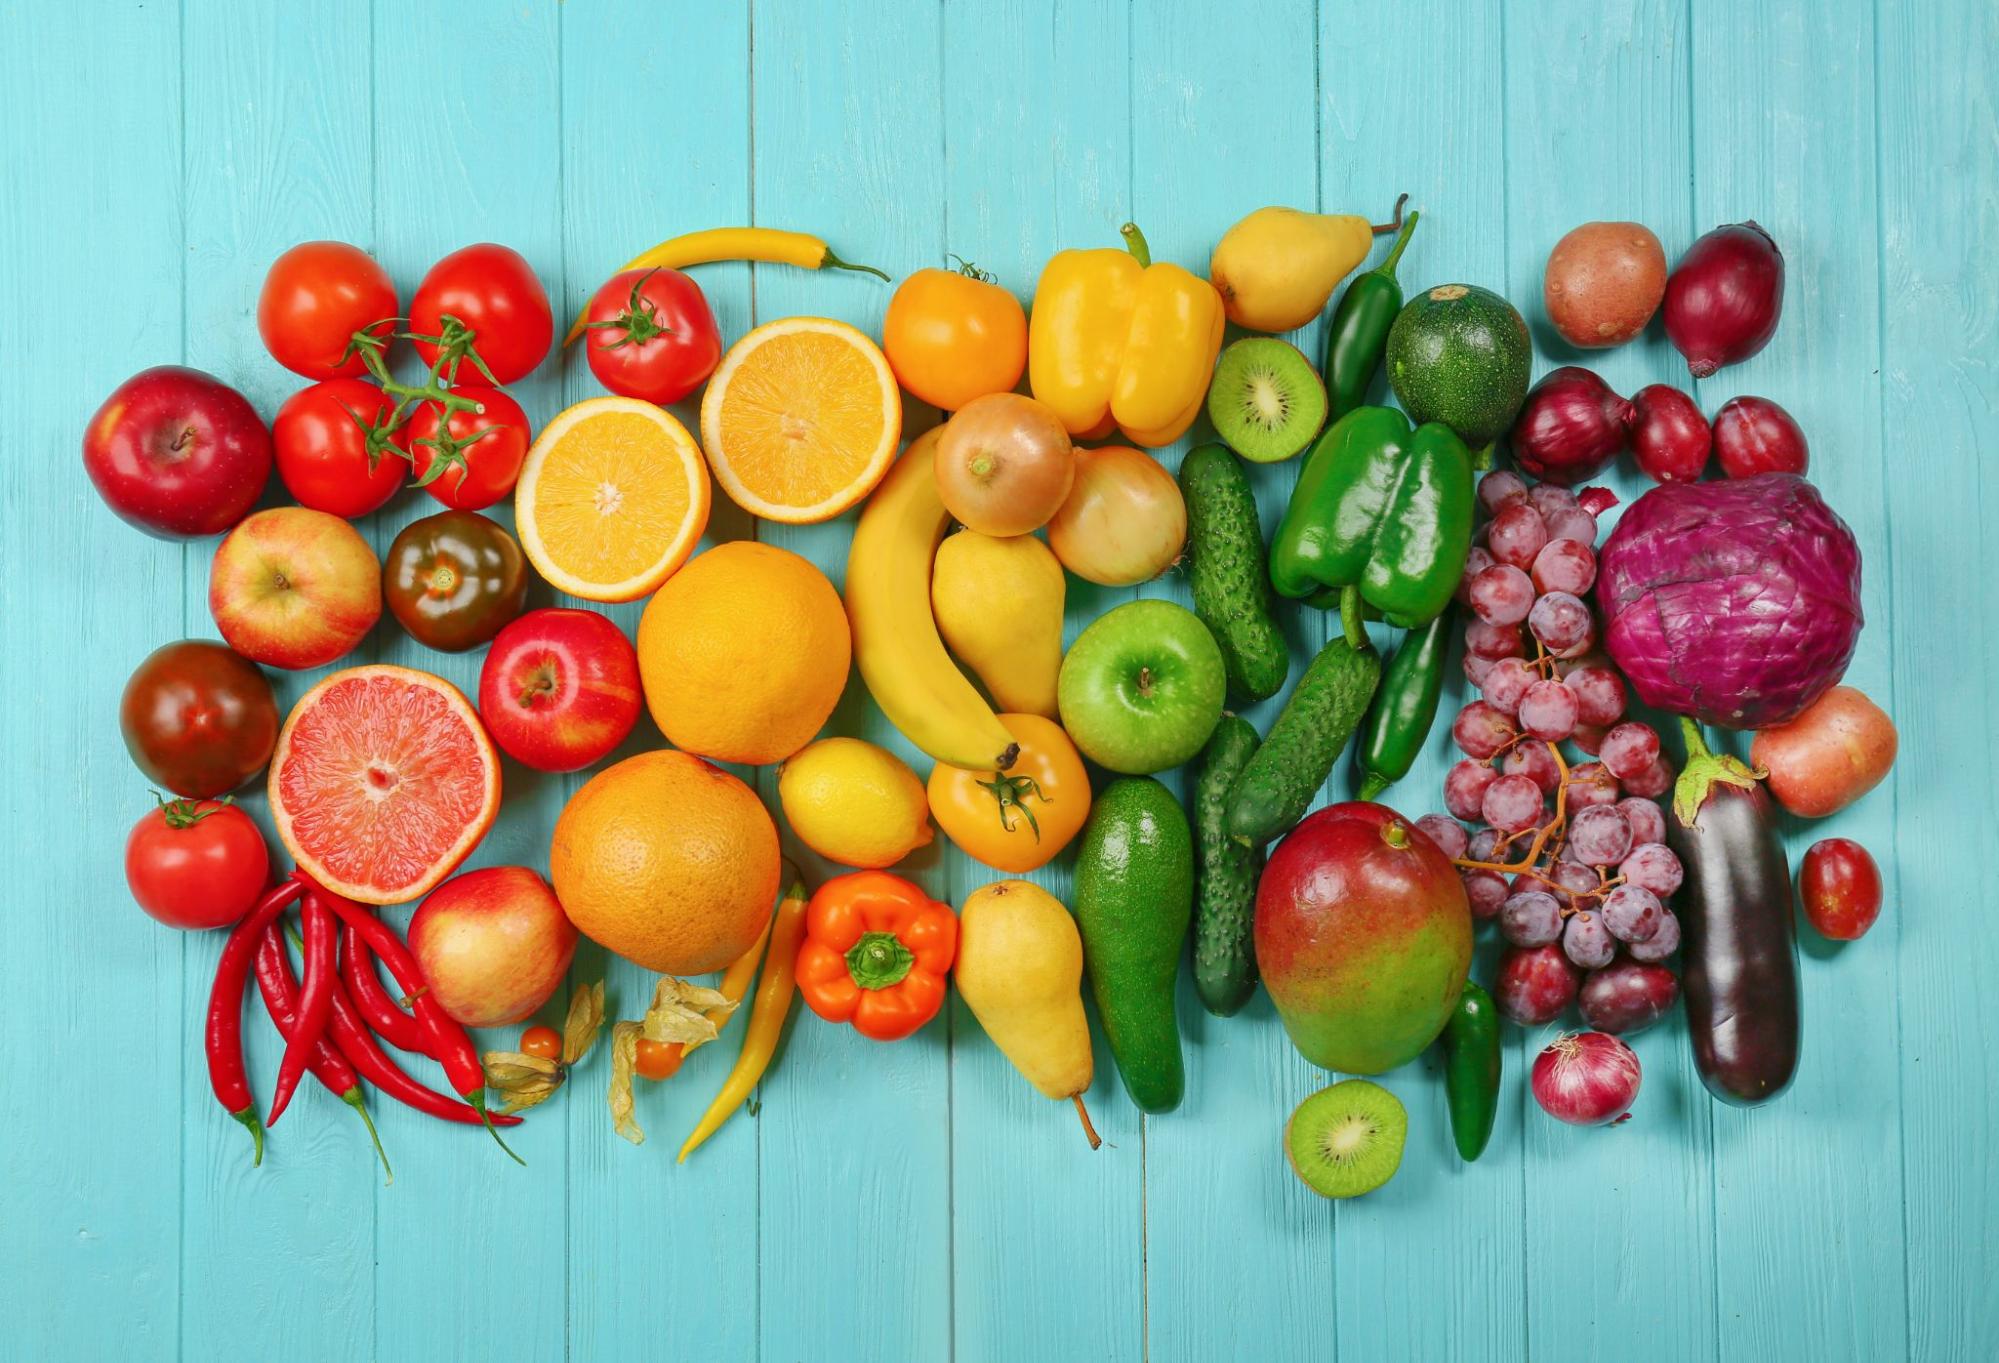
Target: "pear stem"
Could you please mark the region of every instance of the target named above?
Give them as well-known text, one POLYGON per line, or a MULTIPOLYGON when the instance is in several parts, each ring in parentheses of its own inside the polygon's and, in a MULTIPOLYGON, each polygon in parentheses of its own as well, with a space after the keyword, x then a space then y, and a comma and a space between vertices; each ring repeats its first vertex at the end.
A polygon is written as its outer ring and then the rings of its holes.
POLYGON ((1081 1093, 1072 1094, 1072 1101, 1091 1149, 1096 1150, 1101 1147, 1102 1139, 1094 1127, 1081 1093))

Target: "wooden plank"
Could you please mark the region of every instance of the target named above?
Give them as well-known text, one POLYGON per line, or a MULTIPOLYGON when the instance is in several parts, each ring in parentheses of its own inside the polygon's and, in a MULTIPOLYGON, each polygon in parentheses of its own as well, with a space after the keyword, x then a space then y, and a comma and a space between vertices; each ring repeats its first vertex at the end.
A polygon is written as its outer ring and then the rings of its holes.
MULTIPOLYGON (((1644 1069, 1644 1088, 1632 1119, 1614 1134, 1562 1127, 1524 1098, 1526 1157, 1522 1223, 1528 1287, 1527 1352, 1555 1357, 1614 1352, 1623 1358, 1673 1360, 1712 1356, 1717 1348, 1708 1100, 1693 1071, 1680 1018, 1632 1039, 1644 1069), (1560 1285, 1586 1265, 1595 1266, 1587 1311, 1560 1285), (1579 1206, 1578 1189, 1605 1189, 1596 1201, 1579 1206)), ((1654 381, 1683 382, 1685 366, 1656 332, 1615 351, 1579 355, 1565 347, 1546 322, 1540 286, 1545 256, 1564 232, 1592 218, 1641 220, 1659 234, 1670 260, 1689 242, 1688 49, 1685 8, 1662 0, 1626 0, 1600 7, 1508 7, 1505 17, 1506 99, 1505 290, 1529 319, 1544 370, 1556 363, 1585 362, 1621 393, 1654 381)), ((1510 1082, 1522 1084, 1533 1055, 1548 1037, 1536 1032, 1519 1035, 1510 1082)), ((1629 501, 1650 483, 1623 465, 1607 481, 1629 501)))
MULTIPOLYGON (((1999 1087, 1991 1076, 1999 1026, 1967 993, 1999 969, 1999 941, 1990 930, 1991 893, 1982 880, 1967 894, 1977 848, 1999 815, 1992 782, 1999 765, 1991 718, 1999 702, 1999 628, 1976 569, 1992 554, 1999 490, 1985 453, 1999 403, 1991 244, 1999 230, 1999 92, 1990 55, 1999 48, 1999 14, 1989 5, 1878 5, 1876 10, 1878 210, 1882 417, 1878 433, 1855 435, 1855 445, 1878 444, 1878 492, 1891 524, 1885 633, 1901 746, 1888 811, 1898 835, 1882 855, 1890 918, 1872 934, 1892 933, 1899 953, 1894 988, 1900 1005, 1900 1105, 1909 1357, 1926 1362, 1999 1356, 1999 1315, 1990 1286, 1999 1273, 1990 1227, 1999 1198, 1999 1087)), ((1844 279, 1835 288, 1866 288, 1867 280, 1844 279)), ((1879 1141, 1864 1158, 1882 1158, 1879 1141)))
POLYGON ((12 776, 0 798, 9 829, 10 945, 0 965, 0 1021, 20 1045, 8 1068, 9 1119, 0 1125, 0 1271, 10 1285, 13 1322, 0 1354, 10 1358, 169 1356, 177 1351, 182 1154, 194 1127, 231 1127, 247 1164, 247 1141, 207 1095, 201 1052, 189 1036, 183 998, 184 935, 151 923, 129 901, 118 848, 150 800, 112 721, 129 669, 179 627, 182 553, 118 522, 84 481, 78 449, 93 407, 137 369, 180 360, 182 352, 179 24, 173 8, 124 5, 87 14, 66 7, 14 6, 0 22, 0 154, 9 190, 0 203, 0 340, 10 361, 0 368, 0 509, 0 599, 13 626, 0 639, 7 674, 48 683, 0 721, 12 776), (90 345, 57 344, 50 322, 73 314, 81 280, 117 291, 118 304, 95 309, 90 345))
MULTIPOLYGON (((384 0, 374 11, 375 204, 379 250, 407 301, 424 273, 441 255, 477 241, 499 242, 523 253, 555 299, 562 296, 559 8, 539 5, 490 11, 476 24, 432 5, 384 0)), ((382 1348, 450 1356, 491 1332, 498 1307, 512 1352, 552 1358, 564 1351, 567 1221, 567 1127, 556 1111, 544 1110, 506 1137, 529 1167, 516 1168, 476 1128, 443 1128, 431 1119, 394 1111, 383 1133, 398 1157, 398 1187, 378 1198, 376 1332, 382 1348), (477 1211, 504 1206, 505 1234, 477 1211), (406 1184, 422 1189, 420 1198, 397 1196, 406 1184)), ((506 808, 469 865, 524 864, 544 869, 558 782, 508 762, 503 773, 506 808)), ((374 657, 438 674, 474 697, 484 650, 448 656, 418 644, 386 618, 375 639, 374 657)), ((509 389, 537 429, 560 405, 554 360, 509 389)), ((376 517, 383 549, 402 525, 441 508, 427 493, 407 491, 376 517)), ((520 1032, 512 1028, 478 1035, 482 1048, 512 1048, 520 1032)), ((439 1068, 414 1063, 413 1072, 445 1088, 439 1068)), ((511 526, 511 504, 504 501, 485 514, 511 526)), ((392 909, 387 916, 400 927, 408 915, 392 909)))
MULTIPOLYGON (((1884 454, 1881 432, 1876 164, 1872 152, 1876 92, 1871 6, 1858 0, 1806 13, 1775 3, 1726 7, 1703 2, 1692 7, 1694 226, 1699 231, 1751 216, 1770 230, 1787 258, 1783 324, 1765 351, 1700 383, 1700 402, 1710 414, 1739 392, 1762 394, 1783 403, 1812 438, 1812 478, 1856 533, 1865 566, 1867 628, 1844 681, 1894 707, 1891 527, 1880 492, 1884 454)), ((1895 957, 1892 929, 1847 948, 1835 947, 1801 926, 1804 1048, 1794 1089, 1763 1110, 1714 1107, 1715 1235, 1720 1357, 1745 1360, 1782 1356, 1881 1358, 1908 1356, 1906 1304, 1899 1286, 1904 1260, 1895 957)), ((1792 865, 1822 835, 1853 836, 1891 867, 1900 862, 1895 814, 1900 778, 1833 820, 1786 822, 1792 865)))
MULTIPOLYGON (((1453 1147, 1435 1052, 1381 1080, 1402 1098, 1411 1118, 1402 1169, 1387 1188, 1336 1209, 1338 1351, 1343 1358, 1519 1358, 1525 1337, 1524 1246, 1514 1229, 1522 1217, 1521 1072, 1510 1047, 1501 1112, 1491 1144, 1478 1163, 1464 1165, 1453 1147), (1446 1293, 1411 1293, 1408 1285, 1440 1271, 1454 1287, 1446 1293)), ((1504 120, 1490 116, 1493 92, 1481 82, 1411 82, 1401 77, 1443 51, 1492 52, 1501 48, 1501 8, 1488 0, 1463 0, 1405 12, 1394 25, 1378 25, 1374 10, 1352 2, 1322 6, 1319 54, 1322 208, 1383 219, 1398 192, 1423 214, 1397 272, 1408 296, 1441 282, 1464 281, 1502 287, 1506 268, 1503 234, 1493 230, 1506 187, 1504 120), (1351 41, 1357 31, 1374 34, 1365 44, 1351 41)), ((1384 794, 1385 801, 1411 819, 1441 807, 1442 776, 1459 755, 1448 738, 1448 722, 1467 689, 1453 670, 1432 738, 1408 777, 1384 794)), ((1337 799, 1349 798, 1355 786, 1345 761, 1331 783, 1337 799)), ((1490 942, 1480 953, 1476 977, 1491 980, 1490 942)), ((1395 647, 1398 632, 1376 628, 1383 647, 1395 647)), ((1317 331, 1310 354, 1322 357, 1317 331)))
MULTIPOLYGON (((571 1357, 638 1357, 656 1351, 662 1319, 694 1350, 716 1358, 751 1358, 756 1348, 758 1305, 756 1124, 740 1114, 683 1167, 674 1165, 675 1152, 734 1060, 742 1029, 738 1019, 718 1044, 696 1052, 669 1083, 638 1085, 637 1114, 649 1137, 638 1149, 613 1134, 605 1101, 608 1055, 592 1058, 565 1099, 570 1141, 568 1283, 571 1357)), ((640 0, 567 8, 563 20, 563 240, 568 316, 618 267, 644 246, 681 232, 750 221, 749 20, 744 6, 704 6, 665 12, 640 0), (642 136, 609 137, 605 130, 631 126, 633 91, 646 91, 642 136)), ((649 1000, 656 975, 586 944, 571 978, 577 984, 603 977, 621 1015, 635 1018, 649 1000)), ((714 265, 693 270, 713 309, 726 344, 750 328, 749 271, 743 265, 714 265)), ((574 402, 605 391, 574 352, 563 366, 562 398, 574 402)), ((718 494, 708 540, 747 536, 751 522, 718 494)), ((666 742, 647 715, 616 758, 664 747, 666 742)), ((645 604, 597 608, 634 634, 645 604)), ((690 431, 698 431, 698 403, 689 400, 673 409, 690 431)), ((561 782, 564 795, 581 785, 586 773, 561 782)))
MULTIPOLYGON (((948 1014, 901 1043, 880 1045, 801 1012, 777 1067, 763 1085, 758 1123, 762 1357, 774 1359, 822 1355, 831 1339, 853 1357, 942 1358, 951 1349, 951 1085, 948 1014)), ((943 243, 944 215, 935 187, 943 180, 940 7, 912 0, 891 0, 864 10, 760 7, 753 15, 752 120, 753 213, 757 224, 819 232, 844 256, 878 265, 895 275, 935 260, 943 243)), ((877 337, 891 288, 865 275, 759 267, 753 271, 753 317, 760 322, 797 314, 834 315, 877 337)), ((822 525, 760 525, 757 538, 809 557, 839 586, 855 512, 822 525)), ((915 753, 866 698, 857 669, 829 730, 867 737, 913 760, 915 753)), ((902 868, 939 896, 947 889, 934 859, 902 868)), ((832 870, 788 841, 815 884, 832 870)), ((759 783, 769 800, 775 783, 767 772, 759 783)))
MULTIPOLYGON (((1106 1145, 1091 1154, 1068 1107, 1041 1098, 987 1039, 969 1009, 955 997, 952 1006, 953 1247, 956 1353, 959 1358, 1136 1358, 1142 1350, 1142 1193, 1138 1115, 1125 1098, 1108 1052, 1099 1043, 1096 1082, 1087 1098, 1106 1145)), ((1047 257, 1063 247, 1112 244, 1125 215, 1129 154, 1124 64, 1106 56, 1127 51, 1129 7, 1104 0, 1079 7, 1021 0, 993 14, 946 9, 943 61, 945 249, 977 262, 1028 303, 1047 257), (1053 79, 1027 85, 1017 73, 1045 69, 1053 79)), ((942 855, 946 882, 954 906, 1001 875, 951 848, 942 855)), ((1067 904, 1074 858, 1070 852, 1031 877, 1067 904)), ((1096 590, 1070 576, 1071 603, 1096 590)))
MULTIPOLYGON (((185 291, 187 359, 244 391, 268 421, 284 399, 308 383, 271 360, 255 328, 255 305, 263 276, 276 255, 300 241, 330 237, 369 246, 373 216, 368 16, 347 6, 321 5, 237 14, 197 6, 186 16, 185 62, 187 283, 185 291)), ((376 1158, 359 1120, 309 1076, 270 1142, 264 1167, 252 1170, 243 1160, 240 1133, 191 1081, 185 1101, 204 1119, 190 1123, 184 1167, 184 1339, 236 1339, 332 1359, 358 1357, 372 1347, 376 1158)), ((222 942, 220 933, 190 940, 182 1033, 190 1054, 197 1054, 206 992, 222 942)), ((245 1033, 260 1104, 265 1106, 284 1046, 259 1001, 251 1005, 245 1033)), ((206 601, 211 545, 189 547, 183 606, 189 634, 218 638, 206 601)), ((298 674, 268 668, 282 711, 331 668, 298 674)), ((260 787, 244 799, 262 818, 265 806, 260 787)), ((281 482, 273 480, 271 501, 289 503, 281 482)), ((380 1119, 385 1101, 370 1104, 380 1119)))

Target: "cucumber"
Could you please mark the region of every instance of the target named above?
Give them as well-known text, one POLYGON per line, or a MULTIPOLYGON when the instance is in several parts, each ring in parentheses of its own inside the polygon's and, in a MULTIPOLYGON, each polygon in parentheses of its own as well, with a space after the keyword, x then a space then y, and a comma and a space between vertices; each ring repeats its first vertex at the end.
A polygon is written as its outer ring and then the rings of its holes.
POLYGON ((1260 701, 1278 693, 1288 675, 1289 658, 1285 640, 1272 614, 1273 596, 1254 493, 1241 463, 1223 444, 1211 443, 1187 453, 1178 472, 1189 523, 1189 561, 1187 570, 1197 615, 1209 627, 1223 653, 1229 692, 1238 702, 1260 701))
POLYGON ((1500 295, 1476 286, 1449 284, 1423 291, 1405 305, 1390 329, 1385 361, 1393 391, 1413 423, 1443 422, 1476 451, 1509 430, 1527 393, 1532 354, 1528 329, 1518 310, 1500 295))
POLYGON ((1132 1101, 1144 1112, 1161 1113, 1180 1105, 1185 1078, 1174 991, 1193 910, 1193 852, 1189 824, 1175 797, 1155 778, 1114 779, 1096 798, 1084 830, 1074 878, 1073 898, 1092 990, 1115 1063, 1132 1101))
POLYGON ((1208 741, 1194 787, 1197 874, 1193 961, 1196 992, 1203 1006, 1215 1016, 1231 1016, 1240 1010, 1253 993, 1258 978, 1252 936, 1257 882, 1262 863, 1261 850, 1229 837, 1225 826, 1230 792, 1260 743, 1254 727, 1242 717, 1225 714, 1208 741))
POLYGON ((1363 717, 1380 679, 1380 659, 1371 647, 1356 648, 1342 635, 1327 643, 1308 666, 1261 747, 1253 755, 1230 795, 1226 829, 1230 836, 1260 846, 1290 829, 1303 815, 1363 717))

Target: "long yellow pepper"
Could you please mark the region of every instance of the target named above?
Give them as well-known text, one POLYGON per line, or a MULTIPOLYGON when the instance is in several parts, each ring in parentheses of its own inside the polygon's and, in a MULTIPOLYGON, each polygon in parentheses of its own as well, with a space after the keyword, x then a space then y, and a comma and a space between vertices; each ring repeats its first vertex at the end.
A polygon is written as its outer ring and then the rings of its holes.
POLYGON ((1038 282, 1030 319, 1029 374, 1033 395, 1057 413, 1072 436, 1098 439, 1120 427, 1133 442, 1150 448, 1170 444, 1186 431, 1203 405, 1226 322, 1223 300, 1214 286, 1174 263, 1152 263, 1145 239, 1135 224, 1122 228, 1126 249, 1070 250, 1052 256, 1038 282))
POLYGON ((795 994, 795 961, 805 930, 806 909, 809 897, 802 883, 794 883, 777 907, 770 930, 770 944, 762 977, 759 981, 740 1054, 717 1095, 679 1151, 677 1162, 682 1162, 721 1127, 732 1114, 745 1103, 771 1063, 795 994))

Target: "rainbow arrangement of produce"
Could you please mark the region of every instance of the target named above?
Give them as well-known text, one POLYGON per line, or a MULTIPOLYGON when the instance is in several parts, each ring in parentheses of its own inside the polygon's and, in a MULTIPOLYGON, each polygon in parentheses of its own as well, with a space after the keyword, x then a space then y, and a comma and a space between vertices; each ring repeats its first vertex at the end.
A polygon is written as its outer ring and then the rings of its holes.
MULTIPOLYGON (((1380 1078, 1436 1047, 1458 1156, 1479 1159, 1506 1089, 1505 1028, 1546 1031, 1524 1082, 1548 1117, 1585 1126, 1645 1116, 1642 1071, 1625 1037, 1683 1007, 1697 1072, 1718 1099, 1748 1107, 1785 1091, 1802 1046, 1797 916, 1830 940, 1862 937, 1883 910, 1882 872, 1856 841, 1831 835, 1788 866, 1775 818, 1830 819, 1881 781, 1897 753, 1889 717, 1842 678, 1863 625, 1859 549, 1810 480, 1808 436, 1775 400, 1738 396, 1710 417, 1668 380, 1623 398, 1582 365, 1530 379, 1534 343, 1518 308, 1489 287, 1448 281, 1403 294, 1423 255, 1416 211, 1386 220, 1260 207, 1219 238, 1205 271, 1154 258, 1140 229, 1054 255, 1036 281, 1001 281, 962 262, 896 280, 879 339, 832 317, 788 317, 724 337, 693 270, 724 259, 871 273, 808 233, 725 227, 662 241, 608 277, 564 336, 533 264, 504 245, 474 244, 438 260, 406 300, 371 256, 342 242, 304 242, 272 263, 255 307, 264 347, 306 383, 266 421, 232 388, 191 368, 149 368, 117 388, 83 429, 83 467, 111 511, 162 539, 217 537, 207 599, 222 641, 167 641, 131 674, 120 715, 131 758, 162 797, 131 829, 125 867, 138 906, 169 926, 228 932, 207 1010, 207 1069, 220 1106, 264 1145, 308 1073, 369 1122, 370 1092, 494 1137, 589 1073, 618 1135, 642 1143, 633 1092, 733 1030, 739 1059, 678 1149, 684 1161, 754 1095, 799 999, 818 1021, 891 1045, 926 1027, 954 989, 1027 1084, 1073 1110, 1092 1149, 1090 994, 1129 1102, 1169 1114, 1186 1088, 1175 993, 1184 968, 1208 1013, 1233 1019, 1261 986, 1300 1055, 1344 1079, 1266 1120, 1299 1179, 1324 1197, 1360 1196, 1395 1176, 1411 1116, 1380 1078), (506 812, 502 755, 536 772, 583 773, 539 865, 459 870, 506 812), (386 612, 413 640, 441 652, 485 651, 476 696, 422 670, 376 664, 331 671, 280 717, 265 672, 337 663, 386 612), (659 976, 642 1017, 608 1017, 601 983, 574 981, 564 1026, 528 1025, 510 1051, 479 1051, 468 1030, 527 1023, 561 990, 583 937, 659 976), (843 586, 781 546, 704 540, 716 492, 760 520, 851 526, 843 586), (586 364, 603 389, 535 431, 507 387, 552 363, 586 364), (993 871, 993 883, 947 905, 895 868, 942 838, 993 871), (1069 577, 1119 588, 1182 572, 1194 607, 1138 598, 1068 630, 1069 577), (852 671, 930 770, 830 725, 852 671), (412 483, 441 504, 378 552, 352 525, 412 483), (241 1038, 250 981, 286 1044, 277 1074, 251 1081, 241 1038), (1248 467, 1298 460, 1289 506, 1266 537, 1248 467), (1432 731, 1462 754, 1436 791, 1405 783, 1432 731), (1590 480, 1625 455, 1658 484, 1628 506, 1590 480), (283 860, 231 793, 261 781, 283 860), (1329 316, 1321 363, 1272 335, 1329 316), (1074 874, 1067 905, 1025 877, 1061 857, 1074 874), (787 837, 841 872, 809 885, 784 854, 787 837), (1156 454, 1206 419, 1214 435, 1169 469, 1156 454), (647 712, 668 745, 613 760, 647 712), (1325 619, 1325 645, 1298 669, 1286 640, 1325 619), (632 636, 591 604, 645 602, 632 636), (527 608, 536 579, 581 605, 527 608), (740 773, 773 766, 774 811, 740 773), (1276 702, 1264 731, 1231 708, 1276 702), (698 397, 698 434, 665 408, 698 397), (1489 974, 1473 967, 1485 933, 1500 939, 1489 974), (376 908, 416 904, 403 932, 376 908), (1157 778, 1187 767, 1187 800, 1157 778), (1715 731, 1753 732, 1739 757, 1715 731)), ((1658 320, 1696 378, 1754 358, 1781 321, 1784 255, 1755 222, 1721 226, 1669 257, 1643 224, 1590 222, 1552 244, 1542 279, 1548 320, 1577 351, 1624 345, 1658 320)))

